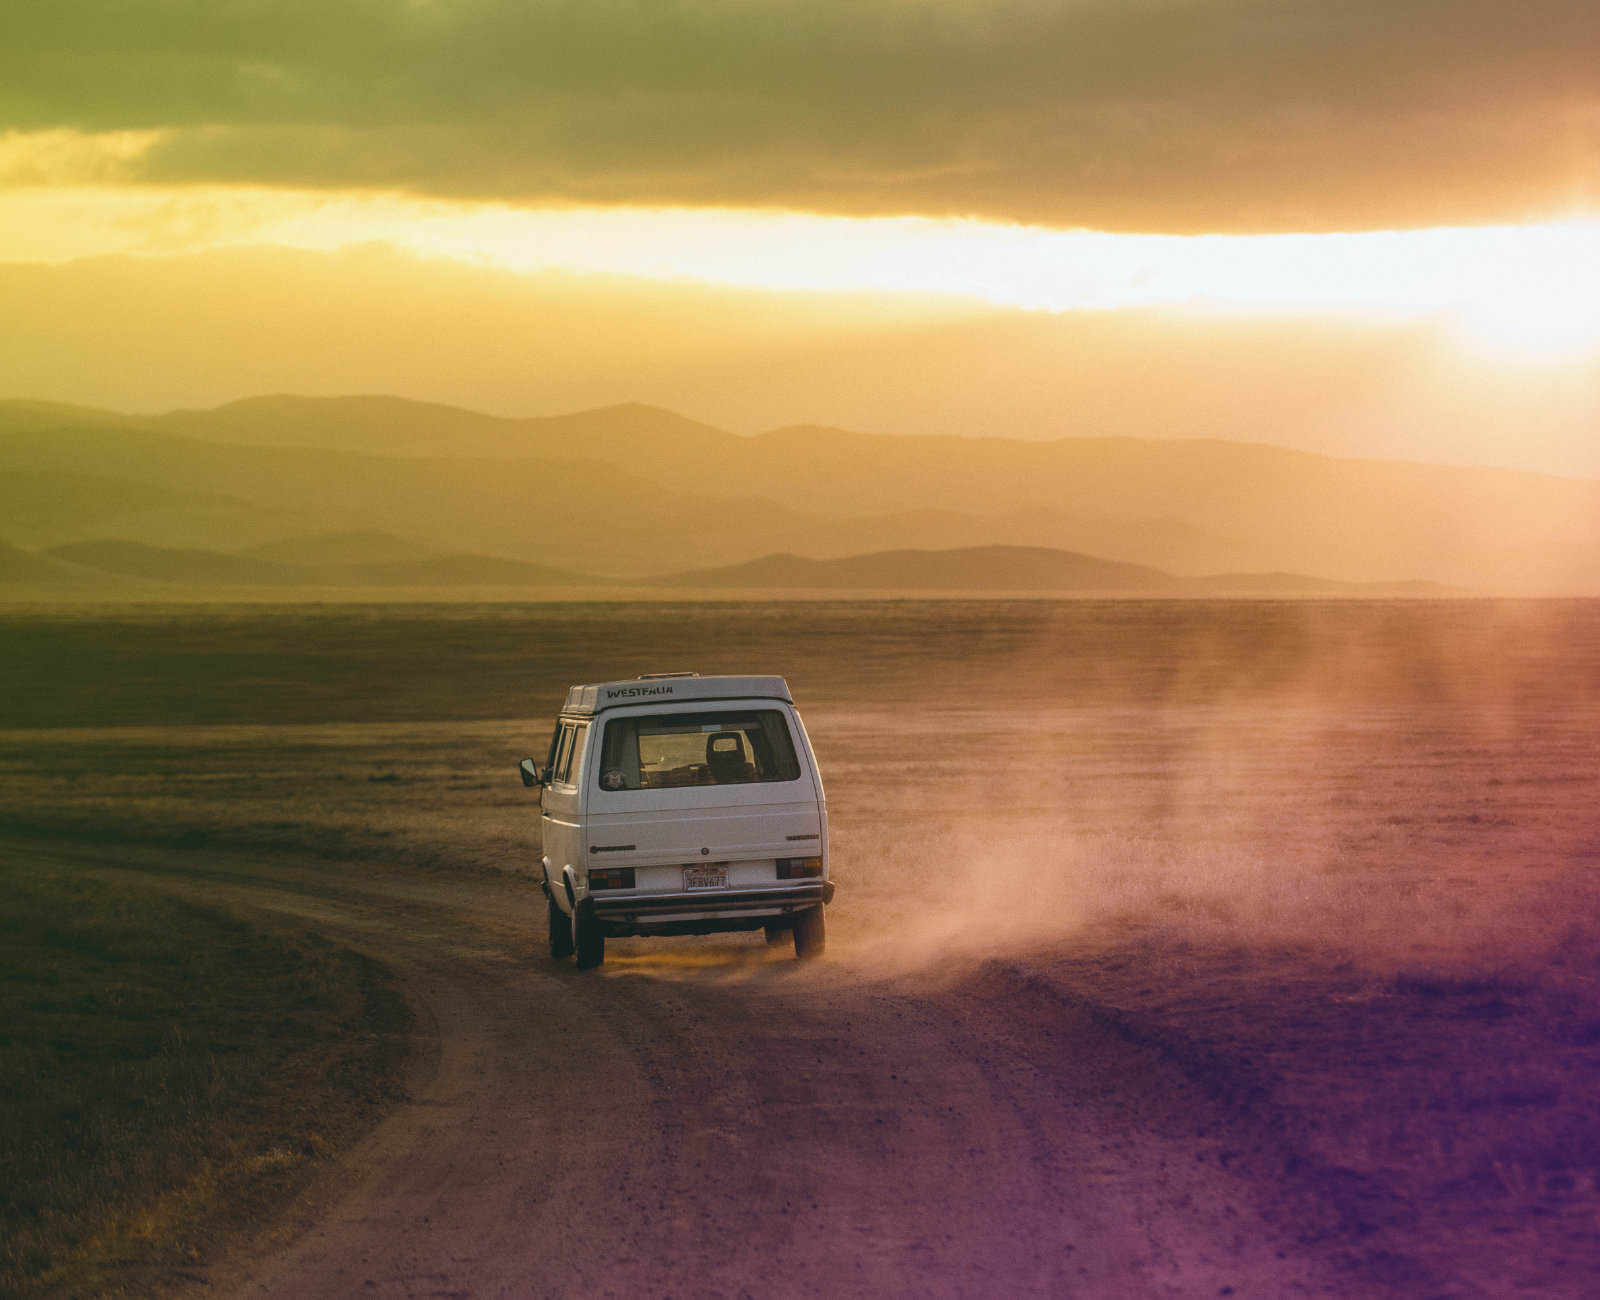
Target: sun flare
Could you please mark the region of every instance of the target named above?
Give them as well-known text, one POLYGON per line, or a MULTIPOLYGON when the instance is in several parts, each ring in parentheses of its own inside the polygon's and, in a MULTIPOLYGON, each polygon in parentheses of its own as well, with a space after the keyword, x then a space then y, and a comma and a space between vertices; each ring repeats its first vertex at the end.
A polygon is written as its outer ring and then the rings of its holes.
POLYGON ((1508 256, 1480 273, 1476 294, 1462 309, 1457 325, 1469 344, 1519 361, 1556 364, 1600 353, 1600 241, 1594 228, 1555 227, 1540 229, 1518 250, 1523 256, 1508 256))
POLYGON ((168 190, 88 185, 72 189, 23 187, 0 191, 3 260, 57 262, 110 253, 153 256, 263 244, 323 252, 380 243, 420 256, 519 273, 562 271, 777 291, 938 295, 996 306, 1048 312, 1138 310, 1436 321, 1470 350, 1490 350, 1520 361, 1565 362, 1600 353, 1600 221, 1355 233, 1178 236, 1067 230, 926 217, 860 218, 718 208, 520 208, 500 203, 460 203, 393 195, 221 187, 168 190))

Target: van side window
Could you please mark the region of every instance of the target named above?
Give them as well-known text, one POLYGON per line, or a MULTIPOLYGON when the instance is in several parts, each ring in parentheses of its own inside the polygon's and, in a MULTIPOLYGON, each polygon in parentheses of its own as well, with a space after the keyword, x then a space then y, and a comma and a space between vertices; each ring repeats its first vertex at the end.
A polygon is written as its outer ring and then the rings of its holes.
POLYGON ((573 784, 574 775, 582 770, 582 756, 589 728, 587 723, 571 728, 571 733, 555 772, 554 780, 563 785, 573 784))
POLYGON ((552 757, 550 765, 551 781, 562 781, 566 761, 570 755, 573 727, 572 723, 562 723, 552 747, 552 757))
POLYGON ((610 719, 605 725, 599 769, 600 788, 609 791, 798 780, 800 775, 798 759, 784 715, 778 709, 664 714, 610 719))

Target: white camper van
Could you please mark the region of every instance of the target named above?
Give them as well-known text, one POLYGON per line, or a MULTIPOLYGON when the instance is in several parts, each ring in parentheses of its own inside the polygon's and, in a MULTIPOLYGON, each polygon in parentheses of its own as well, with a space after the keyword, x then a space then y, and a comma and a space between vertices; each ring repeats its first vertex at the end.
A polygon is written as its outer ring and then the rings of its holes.
POLYGON ((570 688, 543 765, 530 758, 521 763, 522 782, 541 791, 542 884, 547 900, 551 956, 576 955, 580 970, 602 964, 606 937, 764 930, 769 944, 792 940, 798 958, 818 956, 825 946, 824 908, 835 892, 828 875, 827 818, 822 784, 806 734, 783 677, 664 674, 570 688))

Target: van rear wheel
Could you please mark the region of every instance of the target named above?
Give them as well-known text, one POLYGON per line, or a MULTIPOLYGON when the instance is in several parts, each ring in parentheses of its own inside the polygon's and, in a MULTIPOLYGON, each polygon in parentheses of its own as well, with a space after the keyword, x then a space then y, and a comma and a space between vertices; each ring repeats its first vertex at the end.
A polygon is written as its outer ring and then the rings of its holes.
POLYGON ((547 899, 548 917, 548 933, 549 953, 552 958, 560 960, 572 956, 574 949, 572 927, 570 919, 557 905, 553 899, 547 899))
POLYGON ((764 935, 767 946, 772 947, 778 947, 788 942, 791 927, 785 924, 774 923, 764 926, 764 935))
POLYGON ((822 956, 826 945, 824 910, 821 904, 797 914, 793 927, 794 944, 797 960, 807 960, 822 956))
POLYGON ((573 921, 573 938, 578 970, 588 970, 599 966, 604 962, 605 939, 598 920, 591 906, 586 899, 576 910, 573 921))

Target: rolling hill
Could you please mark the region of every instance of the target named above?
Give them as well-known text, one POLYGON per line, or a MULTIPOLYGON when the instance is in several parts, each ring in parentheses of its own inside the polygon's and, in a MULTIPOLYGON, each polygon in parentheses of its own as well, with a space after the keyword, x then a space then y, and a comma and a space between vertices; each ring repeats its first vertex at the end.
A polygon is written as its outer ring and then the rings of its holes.
MULTIPOLYGON (((768 593, 1028 593, 1070 596, 1284 596, 1382 594, 1445 594, 1422 583, 1383 590, 1284 573, 1187 579, 1145 566, 1128 565, 1046 548, 992 547, 889 551, 823 561, 779 553, 740 564, 620 581, 494 557, 443 554, 364 562, 304 563, 189 548, 163 548, 105 538, 61 546, 41 555, 0 542, 0 588, 41 591, 71 589, 96 596, 117 591, 158 599, 164 590, 220 596, 268 588, 276 597, 295 589, 352 592, 405 589, 471 594, 489 590, 526 594, 555 589, 594 594, 652 591, 768 593)), ((364 534, 320 539, 300 552, 313 559, 330 553, 396 549, 392 539, 364 534)))
POLYGON ((0 470, 0 518, 8 538, 35 546, 50 546, 101 536, 123 537, 158 544, 225 548, 303 531, 307 523, 291 512, 257 507, 241 497, 217 492, 183 490, 158 481, 112 476, 101 472, 0 470))
POLYGON ((0 541, 0 588, 23 588, 40 591, 61 590, 82 590, 106 585, 105 574, 0 541))
POLYGON ((906 550, 859 555, 835 560, 815 560, 788 554, 768 555, 742 564, 668 575, 655 579, 653 584, 701 589, 778 590, 970 591, 1166 597, 1179 596, 1248 596, 1446 595, 1448 589, 1428 583, 1354 584, 1290 573, 1224 574, 1189 579, 1146 566, 1117 563, 1085 555, 1042 548, 997 546, 930 551, 906 550))
POLYGON ((907 550, 873 553, 832 560, 814 560, 790 554, 774 554, 740 564, 671 575, 656 580, 659 584, 701 588, 943 590, 991 590, 1174 594, 1182 584, 1174 576, 1149 567, 1117 563, 1079 554, 1041 548, 997 546, 934 551, 907 550))
POLYGON ((193 548, 164 548, 117 540, 93 540, 53 548, 37 562, 64 561, 77 569, 175 584, 215 587, 507 587, 524 588, 596 586, 596 578, 500 557, 463 554, 419 555, 411 558, 374 562, 301 564, 193 548))
POLYGON ((309 566, 387 564, 428 559, 438 554, 425 545, 373 529, 359 531, 322 534, 264 543, 247 548, 241 553, 274 562, 309 566))
POLYGON ((267 562, 219 552, 188 548, 166 548, 119 540, 91 540, 52 548, 46 553, 49 558, 110 574, 169 582, 196 583, 212 585, 269 585, 287 582, 285 568, 267 562))
POLYGON ((1228 569, 1287 569, 1360 582, 1417 576, 1483 585, 1570 584, 1600 553, 1600 484, 1518 472, 1325 457, 1258 444, 1215 440, 1070 437, 1054 441, 871 434, 799 425, 751 437, 735 435, 648 406, 626 405, 566 416, 516 420, 381 399, 276 398, 254 399, 210 412, 152 418, 152 425, 236 437, 268 427, 312 445, 405 447, 410 453, 603 463, 656 484, 701 496, 811 501, 829 518, 837 547, 806 539, 773 548, 830 557, 899 545, 1014 544, 1075 550, 1194 575, 1228 569), (942 515, 954 532, 906 527, 918 512, 942 515), (848 537, 838 531, 852 517, 863 521, 848 537), (872 526, 886 516, 897 517, 898 528, 872 526), (1572 569, 1573 548, 1592 548, 1572 569))
POLYGON ((291 558, 264 549, 337 534, 384 533, 426 555, 467 554, 620 578, 731 567, 774 554, 829 561, 885 552, 1007 547, 1072 553, 1192 578, 1218 574, 1296 574, 1344 584, 1430 581, 1479 590, 1600 592, 1600 483, 1533 474, 1324 457, 1267 446, 1223 441, 1074 437, 1051 442, 871 434, 802 425, 746 437, 635 404, 541 419, 512 419, 400 399, 264 397, 207 410, 138 417, 42 403, 0 402, 0 501, 19 503, 3 524, 13 542, 42 546, 119 537, 153 546, 214 550, 266 560, 291 558))

